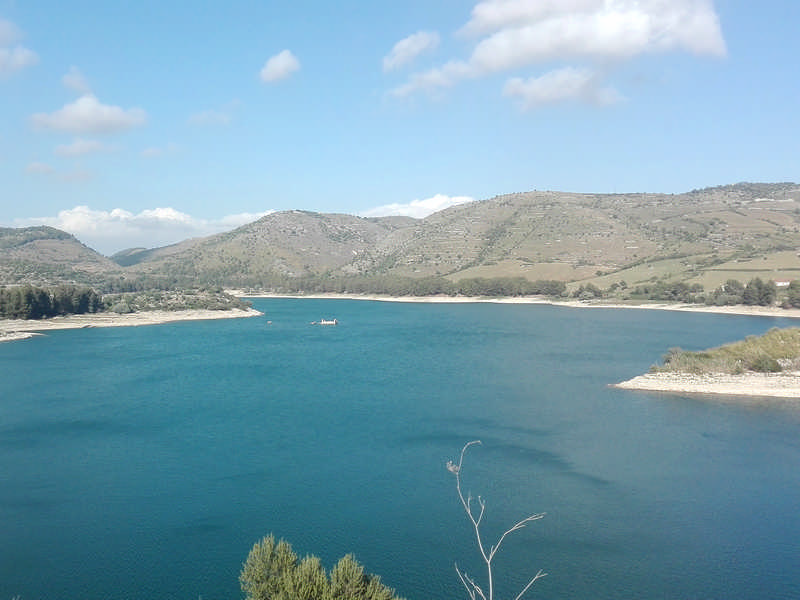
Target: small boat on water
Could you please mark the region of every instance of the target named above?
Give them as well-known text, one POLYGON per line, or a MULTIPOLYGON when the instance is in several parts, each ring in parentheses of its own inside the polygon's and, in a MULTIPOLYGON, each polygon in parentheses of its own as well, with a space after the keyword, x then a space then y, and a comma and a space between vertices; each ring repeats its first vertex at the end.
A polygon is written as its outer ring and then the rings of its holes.
POLYGON ((330 320, 322 319, 319 321, 314 321, 310 323, 313 325, 338 325, 338 320, 334 318, 334 319, 330 320))

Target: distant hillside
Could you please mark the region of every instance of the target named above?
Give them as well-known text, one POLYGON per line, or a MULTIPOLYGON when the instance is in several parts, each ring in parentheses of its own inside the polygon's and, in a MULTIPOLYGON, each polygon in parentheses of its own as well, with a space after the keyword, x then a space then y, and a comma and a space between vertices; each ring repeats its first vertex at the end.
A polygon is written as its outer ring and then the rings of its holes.
MULTIPOLYGON (((555 279, 577 281, 595 278, 598 273, 627 273, 634 281, 670 274, 675 277, 694 278, 698 271, 739 268, 724 263, 752 259, 784 252, 793 253, 800 245, 800 186, 793 184, 737 184, 676 195, 652 194, 575 194, 560 192, 532 192, 506 195, 489 200, 448 208, 421 221, 416 227, 398 230, 375 248, 361 254, 350 264, 362 273, 387 272, 411 276, 442 275, 454 280, 465 277, 523 276, 529 279, 555 279)), ((800 269, 800 259, 787 255, 777 264, 770 263, 768 270, 800 269)), ((766 264, 747 267, 758 270, 766 264)))
POLYGON ((202 242, 204 238, 192 238, 178 243, 167 246, 154 248, 131 248, 116 253, 109 258, 118 265, 124 267, 129 267, 144 262, 154 262, 185 251, 202 242))
POLYGON ((0 228, 0 284, 28 283, 45 286, 62 283, 98 284, 119 273, 119 266, 107 258, 81 243, 72 235, 51 227, 41 226, 24 228, 0 228))
POLYGON ((299 278, 346 270, 353 259, 379 243, 396 230, 413 226, 415 220, 408 218, 364 218, 340 214, 324 214, 296 210, 272 213, 254 222, 225 233, 139 254, 143 259, 130 267, 130 271, 157 277, 170 276, 178 279, 237 286, 263 285, 285 278, 299 278))
POLYGON ((371 281, 442 278, 454 282, 468 278, 522 277, 528 280, 552 280, 609 287, 615 284, 636 285, 646 282, 680 281, 713 289, 730 278, 746 281, 756 276, 766 280, 800 278, 800 186, 793 183, 741 183, 676 194, 585 194, 544 191, 517 193, 452 207, 420 220, 403 217, 371 218, 297 211, 276 212, 230 232, 186 241, 163 248, 130 250, 114 255, 115 264, 82 245, 70 235, 48 228, 0 231, 0 276, 3 282, 23 281, 27 277, 63 277, 78 281, 106 277, 148 281, 163 285, 212 285, 282 289, 289 282, 302 289, 312 289, 321 281, 371 281))

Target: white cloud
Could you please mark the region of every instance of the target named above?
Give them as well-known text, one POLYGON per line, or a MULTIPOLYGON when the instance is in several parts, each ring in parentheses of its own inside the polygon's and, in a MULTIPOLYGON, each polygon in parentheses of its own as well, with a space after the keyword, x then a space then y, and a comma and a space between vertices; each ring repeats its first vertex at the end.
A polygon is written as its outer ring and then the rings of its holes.
POLYGON ((13 48, 4 48, 0 47, 0 76, 6 75, 38 63, 38 55, 34 52, 22 46, 17 46, 13 48))
POLYGON ((461 61, 451 61, 440 67, 431 69, 427 71, 412 74, 407 82, 390 91, 390 95, 398 97, 406 97, 420 91, 434 92, 439 89, 450 87, 461 80, 476 76, 477 74, 469 64, 461 61))
POLYGON ((383 68, 384 72, 388 72, 406 65, 413 61, 416 57, 425 52, 434 50, 439 45, 440 37, 438 33, 432 32, 421 31, 411 35, 396 43, 388 55, 383 60, 383 68))
POLYGON ((575 13, 593 10, 604 3, 594 0, 540 0, 533 2, 529 0, 489 0, 480 2, 473 8, 471 20, 462 28, 461 32, 468 35, 482 35, 526 22, 541 20, 558 13, 575 13))
POLYGON ((99 102, 95 95, 85 94, 72 103, 52 113, 37 113, 30 118, 36 128, 75 133, 106 134, 120 132, 134 127, 143 125, 147 119, 146 112, 139 108, 124 109, 117 106, 105 105, 99 102))
POLYGON ((71 143, 57 146, 54 152, 60 156, 73 157, 91 154, 111 152, 114 148, 96 140, 78 138, 71 143))
POLYGON ((92 209, 87 206, 77 206, 71 209, 62 211, 55 217, 17 219, 14 226, 48 225, 71 233, 85 244, 107 255, 127 248, 138 247, 152 248, 173 244, 194 237, 206 236, 229 230, 256 220, 270 212, 229 215, 217 220, 198 219, 170 207, 143 210, 137 214, 118 208, 109 211, 92 209))
POLYGON ((91 89, 86 78, 81 71, 77 67, 71 66, 69 70, 62 78, 62 83, 66 87, 83 95, 91 94, 91 89))
POLYGON ((14 72, 38 63, 38 55, 31 50, 16 43, 23 38, 23 34, 14 23, 0 18, 0 77, 10 74, 14 72))
POLYGON ((446 208, 456 205, 474 201, 473 198, 465 196, 450 196, 438 194, 430 198, 422 200, 417 199, 405 204, 396 203, 377 207, 361 213, 361 216, 368 217, 391 216, 408 216, 421 219, 446 208))
POLYGON ((260 77, 263 82, 268 83, 278 81, 287 78, 294 72, 300 69, 300 61, 287 49, 268 59, 260 72, 260 77))
POLYGON ((727 52, 717 15, 710 0, 484 0, 474 7, 471 20, 460 30, 464 34, 485 36, 476 43, 468 59, 453 60, 440 67, 412 75, 407 82, 391 91, 391 95, 403 97, 422 91, 429 92, 452 86, 463 80, 546 63, 580 60, 607 64, 627 60, 643 54, 684 51, 697 55, 723 57, 727 52))
POLYGON ((541 76, 524 80, 520 78, 513 78, 507 81, 503 91, 504 96, 520 98, 523 109, 531 109, 542 105, 556 103, 569 100, 575 100, 598 105, 607 105, 616 103, 623 100, 622 96, 613 88, 601 86, 599 76, 593 70, 582 68, 564 67, 547 73, 541 76))

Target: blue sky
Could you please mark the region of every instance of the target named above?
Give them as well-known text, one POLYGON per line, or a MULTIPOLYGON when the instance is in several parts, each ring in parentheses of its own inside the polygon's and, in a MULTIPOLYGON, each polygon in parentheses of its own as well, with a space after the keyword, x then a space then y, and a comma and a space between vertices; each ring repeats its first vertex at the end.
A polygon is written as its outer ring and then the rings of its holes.
POLYGON ((314 1, 140 2, 0 0, 0 226, 47 224, 67 230, 106 255, 130 246, 156 246, 232 228, 273 210, 296 209, 364 215, 407 214, 419 217, 457 202, 537 189, 588 192, 675 192, 741 181, 800 181, 800 36, 800 2, 793 0, 499 0, 314 1))

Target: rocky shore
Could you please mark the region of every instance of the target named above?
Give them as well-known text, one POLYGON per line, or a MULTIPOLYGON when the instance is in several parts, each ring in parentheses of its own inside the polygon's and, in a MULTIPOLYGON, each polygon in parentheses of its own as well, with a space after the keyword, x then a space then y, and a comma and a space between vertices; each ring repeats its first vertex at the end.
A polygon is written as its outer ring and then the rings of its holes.
POLYGON ((732 375, 728 374, 711 374, 695 375, 686 373, 664 372, 644 374, 611 386, 624 389, 662 392, 700 394, 716 394, 742 396, 788 398, 800 398, 800 371, 775 373, 748 373, 732 375))

